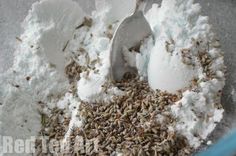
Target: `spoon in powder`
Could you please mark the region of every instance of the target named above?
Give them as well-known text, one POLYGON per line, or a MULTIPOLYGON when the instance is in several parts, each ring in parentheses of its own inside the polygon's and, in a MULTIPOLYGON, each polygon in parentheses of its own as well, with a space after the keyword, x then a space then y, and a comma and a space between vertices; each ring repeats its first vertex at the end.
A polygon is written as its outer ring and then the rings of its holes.
POLYGON ((143 11, 145 7, 146 3, 142 1, 138 0, 136 6, 135 12, 130 16, 124 19, 118 27, 114 35, 112 42, 112 47, 110 52, 111 72, 111 76, 113 80, 121 80, 123 76, 126 72, 131 72, 135 70, 131 67, 127 66, 126 67, 124 57, 122 53, 122 51, 124 47, 128 49, 133 48, 131 47, 136 47, 141 44, 141 41, 145 38, 153 34, 150 26, 144 16, 143 11))

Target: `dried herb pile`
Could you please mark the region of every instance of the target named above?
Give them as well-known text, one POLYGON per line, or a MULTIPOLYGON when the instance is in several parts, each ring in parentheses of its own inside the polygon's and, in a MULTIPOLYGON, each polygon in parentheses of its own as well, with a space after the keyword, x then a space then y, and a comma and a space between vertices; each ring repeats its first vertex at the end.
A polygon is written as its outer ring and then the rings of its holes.
MULTIPOLYGON (((156 91, 152 91, 149 87, 147 82, 141 81, 137 78, 124 79, 120 82, 116 82, 116 86, 117 86, 126 93, 124 96, 114 97, 112 103, 94 103, 96 104, 83 103, 80 105, 79 114, 85 121, 83 127, 75 129, 71 137, 82 136, 86 140, 97 140, 98 144, 86 154, 93 155, 109 155, 115 152, 118 153, 122 153, 125 155, 189 155, 191 150, 185 137, 178 134, 175 131, 168 129, 175 126, 175 120, 169 111, 169 106, 179 99, 180 97, 176 95, 169 94, 165 92, 156 91)), ((75 151, 75 153, 83 154, 87 153, 80 153, 80 151, 75 151)))

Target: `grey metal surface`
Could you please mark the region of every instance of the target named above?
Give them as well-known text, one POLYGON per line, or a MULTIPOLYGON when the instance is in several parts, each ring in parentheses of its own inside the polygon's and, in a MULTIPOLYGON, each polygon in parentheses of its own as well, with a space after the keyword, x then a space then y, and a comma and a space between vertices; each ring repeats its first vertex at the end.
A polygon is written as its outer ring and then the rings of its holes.
MULTIPOLYGON (((220 123, 210 137, 214 141, 216 140, 231 129, 236 126, 236 98, 232 96, 233 90, 234 88, 236 91, 236 0, 195 0, 201 4, 202 8, 203 15, 209 16, 210 23, 213 25, 213 28, 221 41, 222 45, 222 48, 225 52, 225 63, 228 69, 226 85, 223 91, 222 103, 225 110, 224 120, 220 123)), ((12 56, 14 49, 16 41, 15 37, 20 35, 22 31, 20 25, 20 24, 26 15, 32 3, 38 0, 0 0, 0 65, 0 72, 4 72, 11 64, 12 60, 12 56)), ((90 6, 89 0, 78 0, 84 4, 83 8, 88 11, 95 6, 90 6)), ((151 2, 154 1, 161 1, 159 0, 146 0, 151 2)))

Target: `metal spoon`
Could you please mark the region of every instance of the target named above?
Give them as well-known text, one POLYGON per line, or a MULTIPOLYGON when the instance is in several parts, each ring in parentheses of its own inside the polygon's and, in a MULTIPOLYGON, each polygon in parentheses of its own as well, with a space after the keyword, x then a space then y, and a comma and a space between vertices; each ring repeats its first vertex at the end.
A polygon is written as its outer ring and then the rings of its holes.
POLYGON ((145 18, 143 12, 146 3, 139 1, 137 1, 137 6, 135 12, 130 16, 124 19, 121 23, 117 29, 113 38, 111 52, 110 50, 111 71, 111 78, 114 80, 121 80, 123 76, 126 72, 131 72, 135 70, 135 69, 126 66, 125 63, 122 53, 122 51, 123 47, 130 48, 134 47, 141 43, 142 40, 147 37, 153 34, 149 24, 145 18))

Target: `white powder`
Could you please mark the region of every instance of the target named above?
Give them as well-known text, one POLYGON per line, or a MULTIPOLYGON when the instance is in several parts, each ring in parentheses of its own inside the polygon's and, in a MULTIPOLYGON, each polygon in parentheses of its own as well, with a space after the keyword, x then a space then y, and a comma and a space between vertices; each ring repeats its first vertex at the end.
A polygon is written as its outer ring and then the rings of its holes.
POLYGON ((197 148, 201 143, 213 130, 218 122, 222 119, 223 109, 217 107, 220 102, 219 90, 221 91, 225 83, 224 72, 224 68, 222 52, 219 48, 219 42, 215 39, 215 35, 211 30, 207 17, 200 16, 200 8, 199 4, 193 4, 193 1, 185 0, 164 0, 160 7, 155 3, 150 10, 145 15, 153 31, 155 42, 153 46, 152 37, 142 45, 140 50, 142 54, 131 53, 124 49, 124 56, 130 66, 136 66, 141 76, 148 77, 149 84, 154 89, 166 90, 174 93, 178 90, 189 86, 194 78, 198 79, 197 89, 189 89, 184 92, 181 100, 171 107, 173 115, 177 117, 178 123, 176 127, 177 130, 188 138, 190 145, 197 148), (207 76, 203 69, 204 67, 199 63, 198 54, 203 51, 207 51, 212 60, 212 64, 210 66, 211 71, 216 74, 215 78, 208 80, 207 76), (194 66, 183 63, 181 51, 188 49, 191 58, 190 62, 194 64, 194 66), (193 41, 200 41, 200 45, 196 46, 196 42, 193 41), (148 66, 143 66, 144 62, 148 62, 148 66), (139 61, 139 55, 143 60, 139 61), (147 57, 141 57, 145 55, 147 57))
MULTIPOLYGON (((80 127, 82 123, 80 119, 76 117, 78 108, 81 100, 89 102, 95 102, 104 100, 109 101, 113 95, 120 95, 123 93, 118 88, 111 86, 104 92, 103 85, 110 80, 109 73, 110 69, 109 54, 111 46, 111 40, 110 35, 115 32, 120 22, 134 11, 135 5, 135 0, 124 0, 118 3, 115 0, 111 1, 99 0, 96 5, 99 10, 92 13, 92 26, 74 29, 82 23, 85 16, 90 17, 81 10, 78 4, 70 0, 44 0, 34 4, 23 24, 25 31, 20 38, 24 41, 19 44, 15 53, 14 64, 11 70, 4 74, 0 75, 0 112, 0 134, 12 136, 15 138, 28 138, 29 136, 36 135, 40 129, 40 116, 37 110, 39 100, 47 105, 44 111, 50 113, 50 108, 56 106, 66 110, 66 116, 72 117, 65 138, 70 135, 72 127, 80 127), (90 72, 85 71, 80 75, 81 77, 77 84, 77 89, 78 97, 74 96, 68 92, 69 88, 69 83, 63 73, 65 65, 71 57, 81 66, 93 68, 90 72), (28 82, 25 77, 31 77, 28 82), (67 43, 64 53, 62 51, 67 43), (18 89, 15 85, 19 85, 18 89)), ((222 117, 223 109, 217 109, 215 105, 220 103, 220 97, 217 97, 218 91, 222 89, 224 85, 224 76, 223 72, 224 68, 223 59, 219 48, 209 47, 209 53, 213 60, 211 69, 217 73, 217 78, 207 81, 206 76, 198 62, 194 58, 195 68, 190 68, 181 62, 181 58, 177 55, 183 47, 191 49, 191 55, 195 56, 198 50, 206 48, 208 41, 213 43, 214 35, 211 31, 206 17, 199 16, 200 7, 188 0, 164 0, 161 6, 155 5, 145 15, 153 31, 155 38, 155 44, 151 38, 146 38, 140 49, 140 53, 130 55, 128 51, 125 55, 124 53, 127 62, 131 65, 137 67, 139 75, 143 78, 148 78, 150 85, 172 92, 187 86, 189 81, 194 77, 199 78, 199 83, 196 90, 186 90, 183 94, 183 98, 170 108, 178 120, 176 128, 181 133, 186 136, 193 147, 197 148, 200 144, 215 127, 222 117), (192 43, 192 38, 202 40, 202 45, 197 50, 192 43), (175 44, 168 47, 172 54, 166 53, 165 42, 170 41, 174 40, 175 44)))
POLYGON ((190 85, 190 81, 194 78, 198 78, 198 84, 196 89, 188 90, 183 93, 183 98, 171 107, 173 114, 178 118, 177 130, 187 137, 191 145, 197 148, 200 144, 202 140, 206 139, 209 133, 212 132, 218 122, 222 119, 223 109, 218 109, 216 105, 220 103, 220 97, 217 96, 218 92, 222 90, 225 82, 224 75, 224 68, 222 52, 219 48, 218 41, 215 41, 215 37, 210 28, 207 17, 200 16, 200 6, 197 4, 193 4, 193 1, 185 0, 163 0, 161 7, 155 5, 147 12, 146 17, 152 28, 156 39, 155 44, 151 52, 148 73, 148 77, 151 87, 157 89, 166 90, 170 92, 176 92, 176 90, 181 89, 190 85), (216 73, 216 77, 208 81, 206 74, 203 70, 203 66, 198 61, 196 54, 206 50, 212 59, 211 70, 216 73), (194 66, 184 64, 181 59, 181 49, 189 49, 192 61, 194 66), (193 40, 201 42, 199 46, 194 45, 193 40), (169 42, 168 47, 166 49, 166 42, 169 42))
POLYGON ((11 136, 15 139, 18 138, 27 139, 31 136, 37 136, 41 126, 41 122, 40 115, 37 109, 40 101, 46 104, 50 104, 52 100, 63 95, 68 89, 69 83, 62 74, 59 74, 62 66, 57 66, 58 71, 51 67, 47 58, 51 60, 50 56, 44 55, 53 52, 58 53, 58 57, 53 60, 58 60, 58 63, 52 62, 57 65, 64 62, 60 54, 63 47, 67 40, 71 38, 74 28, 82 22, 81 10, 77 3, 71 1, 59 0, 52 0, 48 1, 43 1, 35 3, 25 20, 23 24, 25 31, 20 37, 23 41, 19 44, 15 53, 14 64, 12 68, 6 73, 0 75, 0 100, 2 105, 0 107, 0 136, 11 136), (30 77, 30 80, 26 81, 26 77, 30 77))

